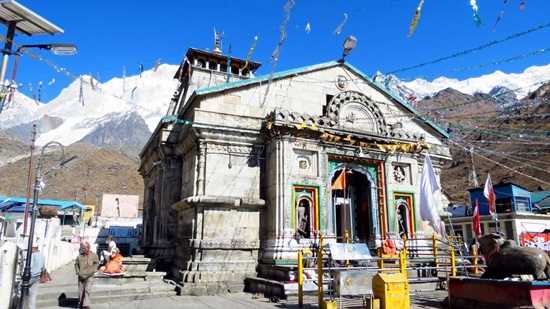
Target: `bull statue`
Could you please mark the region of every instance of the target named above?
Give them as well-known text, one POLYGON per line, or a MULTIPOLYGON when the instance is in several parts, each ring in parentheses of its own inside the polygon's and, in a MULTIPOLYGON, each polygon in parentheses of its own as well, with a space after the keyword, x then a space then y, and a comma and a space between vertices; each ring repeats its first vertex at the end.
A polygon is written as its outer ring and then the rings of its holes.
POLYGON ((516 275, 524 274, 533 275, 535 280, 546 280, 550 279, 550 260, 549 255, 537 248, 529 247, 520 247, 514 240, 505 240, 502 233, 491 233, 483 236, 478 239, 482 254, 485 258, 487 267, 481 278, 492 279, 502 279, 516 275))

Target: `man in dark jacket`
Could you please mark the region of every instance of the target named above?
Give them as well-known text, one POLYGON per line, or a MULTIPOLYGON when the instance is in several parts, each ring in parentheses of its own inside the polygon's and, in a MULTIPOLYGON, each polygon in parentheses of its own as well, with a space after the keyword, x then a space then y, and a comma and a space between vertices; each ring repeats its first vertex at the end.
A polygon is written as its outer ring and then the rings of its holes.
POLYGON ((78 277, 79 301, 78 308, 85 309, 89 309, 91 304, 91 297, 90 295, 93 284, 94 274, 97 270, 99 265, 99 260, 97 254, 91 251, 90 250, 90 244, 87 240, 82 243, 82 253, 78 255, 75 261, 75 271, 78 277))

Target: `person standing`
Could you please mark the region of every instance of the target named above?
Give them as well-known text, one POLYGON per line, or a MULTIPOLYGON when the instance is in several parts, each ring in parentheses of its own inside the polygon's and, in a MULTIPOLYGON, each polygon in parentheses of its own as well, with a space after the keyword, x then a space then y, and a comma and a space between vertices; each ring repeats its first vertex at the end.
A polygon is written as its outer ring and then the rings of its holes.
POLYGON ((31 270, 30 268, 31 277, 29 281, 28 302, 28 309, 35 309, 36 301, 38 290, 40 278, 45 268, 45 257, 38 249, 38 244, 35 243, 32 248, 31 261, 31 270))
POLYGON ((91 292, 93 284, 94 274, 98 269, 99 263, 98 255, 90 250, 90 244, 87 240, 82 243, 82 251, 77 257, 75 261, 75 271, 78 277, 78 285, 79 295, 78 308, 83 309, 89 309, 91 304, 91 292))

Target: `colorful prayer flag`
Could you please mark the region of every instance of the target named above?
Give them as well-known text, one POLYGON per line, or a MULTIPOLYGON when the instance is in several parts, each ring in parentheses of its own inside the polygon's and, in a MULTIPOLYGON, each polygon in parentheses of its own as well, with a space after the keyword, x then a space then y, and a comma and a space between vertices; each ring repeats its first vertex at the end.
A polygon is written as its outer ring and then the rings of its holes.
POLYGON ((424 0, 420 0, 420 1, 410 26, 410 30, 407 36, 410 37, 414 32, 418 22, 421 14, 421 10, 424 2, 424 0))

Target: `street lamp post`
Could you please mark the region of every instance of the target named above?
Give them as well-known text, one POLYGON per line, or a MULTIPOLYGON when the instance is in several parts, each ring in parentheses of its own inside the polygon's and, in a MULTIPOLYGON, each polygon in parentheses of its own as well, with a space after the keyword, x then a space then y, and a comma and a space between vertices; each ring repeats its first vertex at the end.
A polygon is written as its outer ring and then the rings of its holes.
MULTIPOLYGON (((50 44, 44 44, 22 45, 17 48, 16 57, 14 62, 11 80, 12 82, 16 82, 15 81, 19 58, 23 49, 36 48, 47 50, 51 50, 53 54, 60 55, 74 55, 77 51, 77 47, 73 44, 52 43, 50 44)), ((32 142, 31 147, 31 151, 29 159, 29 169, 27 185, 27 190, 26 205, 24 213, 24 218, 23 233, 25 234, 27 230, 27 224, 29 208, 29 201, 31 193, 31 184, 32 178, 31 173, 35 140, 36 136, 36 124, 33 124, 32 142)), ((11 90, 9 96, 9 102, 12 96, 11 90)))
POLYGON ((30 282, 31 276, 31 264, 32 252, 34 233, 38 207, 38 198, 41 188, 42 177, 47 174, 52 170, 63 166, 77 157, 74 156, 65 161, 65 155, 63 145, 58 142, 53 142, 53 141, 46 144, 42 147, 41 155, 38 163, 34 186, 34 194, 32 208, 32 215, 30 225, 30 230, 28 236, 27 252, 26 254, 25 265, 22 277, 21 290, 21 295, 19 303, 19 309, 23 309, 29 295, 30 282), (53 145, 60 147, 62 153, 59 159, 62 162, 58 165, 53 167, 42 175, 41 170, 43 163, 46 149, 53 145))

